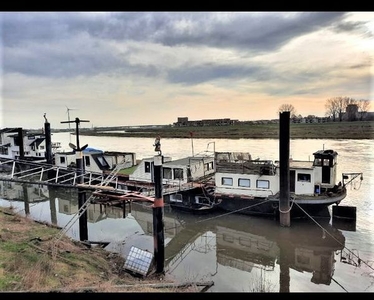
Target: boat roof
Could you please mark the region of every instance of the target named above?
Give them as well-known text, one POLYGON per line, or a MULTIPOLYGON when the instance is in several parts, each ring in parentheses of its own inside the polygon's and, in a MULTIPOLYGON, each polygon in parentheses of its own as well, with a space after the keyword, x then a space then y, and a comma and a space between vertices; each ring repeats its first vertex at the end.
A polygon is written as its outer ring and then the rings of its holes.
POLYGON ((36 147, 40 147, 38 146, 46 139, 44 138, 39 138, 35 139, 32 143, 31 142, 29 146, 31 146, 35 144, 36 147))
POLYGON ((289 163, 289 167, 293 169, 313 169, 313 161, 304 161, 290 160, 289 163))
POLYGON ((178 165, 189 165, 195 161, 199 161, 208 159, 209 158, 213 161, 214 158, 212 157, 199 157, 193 156, 195 157, 187 157, 179 159, 166 162, 164 162, 163 166, 178 165))
POLYGON ((316 157, 314 158, 329 157, 334 157, 338 155, 338 153, 336 151, 328 149, 329 150, 319 150, 313 153, 313 155, 316 157))

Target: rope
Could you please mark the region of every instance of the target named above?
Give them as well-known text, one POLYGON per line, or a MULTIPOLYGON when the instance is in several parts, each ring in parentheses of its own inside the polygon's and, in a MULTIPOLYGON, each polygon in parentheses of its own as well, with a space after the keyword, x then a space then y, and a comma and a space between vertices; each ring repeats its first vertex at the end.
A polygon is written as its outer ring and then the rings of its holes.
POLYGON ((297 206, 318 226, 322 229, 324 233, 326 233, 343 247, 343 249, 345 249, 351 254, 357 258, 360 262, 362 262, 368 267, 373 270, 374 270, 374 268, 366 262, 364 261, 352 251, 349 249, 343 244, 339 241, 331 234, 326 230, 311 216, 303 209, 296 203, 297 206))

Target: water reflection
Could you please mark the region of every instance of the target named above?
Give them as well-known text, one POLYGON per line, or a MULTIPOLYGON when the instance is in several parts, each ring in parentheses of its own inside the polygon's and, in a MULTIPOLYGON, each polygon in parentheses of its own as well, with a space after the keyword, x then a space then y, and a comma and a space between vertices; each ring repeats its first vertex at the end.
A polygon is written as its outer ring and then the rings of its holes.
MULTIPOLYGON (((252 274, 256 269, 265 272, 273 272, 276 276, 276 291, 285 292, 290 292, 291 273, 295 271, 300 273, 309 274, 310 282, 319 285, 330 285, 333 279, 336 261, 335 254, 340 254, 340 261, 351 263, 354 258, 348 253, 343 251, 346 239, 340 230, 332 226, 328 219, 319 224, 302 220, 293 220, 291 227, 281 227, 276 220, 229 214, 222 215, 218 212, 206 215, 196 215, 174 211, 169 207, 165 207, 164 212, 165 244, 165 267, 166 273, 177 276, 178 272, 183 272, 187 266, 197 269, 206 263, 205 260, 210 260, 214 266, 203 276, 210 276, 209 280, 213 280, 222 266, 229 269, 252 274), (201 255, 199 259, 192 258, 197 252, 201 255)), ((50 214, 50 222, 58 226, 65 226, 58 223, 58 215, 65 215, 71 218, 78 212, 78 194, 76 190, 53 187, 46 187, 8 182, 0 182, 0 198, 23 202, 25 213, 30 215, 30 206, 42 202, 49 202, 50 214)), ((92 204, 88 207, 87 214, 88 223, 101 223, 111 219, 126 219, 130 217, 136 221, 146 236, 152 239, 153 233, 153 220, 152 209, 149 205, 140 203, 133 203, 119 206, 108 206, 100 204, 92 204)), ((121 240, 113 240, 113 244, 124 242, 121 240)), ((112 245, 111 249, 121 249, 112 245)), ((89 235, 93 237, 92 227, 89 235)), ((153 252, 154 248, 150 247, 149 251, 153 252)))
MULTIPOLYGON (((273 220, 256 218, 238 215, 227 215, 221 218, 218 214, 213 215, 199 217, 187 214, 176 213, 166 208, 164 216, 165 231, 170 240, 165 249, 166 265, 169 270, 180 264, 186 255, 187 249, 193 249, 195 241, 205 236, 214 236, 216 240, 206 239, 209 243, 206 248, 211 250, 215 245, 216 259, 218 264, 250 272, 254 268, 259 268, 269 271, 274 271, 277 264, 280 269, 280 291, 289 291, 289 269, 311 273, 311 281, 316 284, 324 284, 329 285, 334 272, 335 252, 344 248, 345 240, 344 235, 327 222, 320 228, 313 223, 302 221, 293 222, 290 228, 280 227, 278 223, 273 220)), ((152 235, 152 212, 150 208, 140 204, 133 203, 131 213, 139 223, 147 234, 152 235)))

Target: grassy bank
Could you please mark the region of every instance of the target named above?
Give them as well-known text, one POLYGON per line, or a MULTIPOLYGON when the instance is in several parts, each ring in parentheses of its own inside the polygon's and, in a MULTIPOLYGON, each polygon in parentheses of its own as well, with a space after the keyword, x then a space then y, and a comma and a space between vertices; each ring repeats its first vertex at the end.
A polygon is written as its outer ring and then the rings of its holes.
MULTIPOLYGON (((229 139, 252 138, 262 138, 279 139, 279 124, 246 124, 244 125, 220 126, 188 127, 175 127, 167 126, 160 128, 141 128, 129 129, 124 132, 81 131, 80 135, 105 136, 130 137, 150 137, 154 138, 159 135, 163 138, 191 138, 191 131, 194 138, 222 138, 229 139)), ((361 122, 339 122, 300 124, 290 124, 290 139, 374 139, 374 121, 363 121, 361 122)))
POLYGON ((160 275, 151 275, 145 278, 135 278, 123 270, 124 260, 118 254, 110 253, 100 247, 88 247, 82 243, 74 241, 65 236, 59 240, 55 238, 60 229, 38 223, 28 218, 18 215, 10 208, 0 207, 0 292, 120 292, 194 292, 199 291, 197 286, 189 285, 182 286, 165 282, 160 275))

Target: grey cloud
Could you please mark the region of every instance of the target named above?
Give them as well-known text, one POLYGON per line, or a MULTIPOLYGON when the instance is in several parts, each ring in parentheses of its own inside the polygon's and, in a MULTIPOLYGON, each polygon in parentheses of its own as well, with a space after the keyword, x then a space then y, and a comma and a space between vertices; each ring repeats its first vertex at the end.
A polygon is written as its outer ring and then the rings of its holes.
POLYGON ((245 77, 252 76, 262 69, 256 66, 250 67, 230 65, 223 66, 208 64, 203 65, 190 67, 186 65, 177 69, 172 70, 168 72, 168 81, 175 83, 179 83, 187 85, 193 85, 224 78, 228 78, 232 79, 245 77))
MULTIPOLYGON (((257 13, 161 12, 146 12, 80 13, 76 12, 60 13, 27 13, 11 12, 2 14, 2 40, 4 73, 15 72, 28 75, 60 77, 89 76, 102 73, 113 74, 141 74, 148 77, 159 76, 163 70, 159 70, 155 63, 146 65, 141 64, 135 65, 128 59, 134 51, 130 47, 126 50, 118 50, 107 43, 111 41, 125 42, 132 41, 144 41, 173 47, 178 46, 229 48, 254 53, 272 52, 296 37, 324 27, 339 24, 340 31, 344 29, 341 22, 345 14, 340 12, 312 13, 257 13)), ((206 64, 191 69, 187 67, 179 70, 169 70, 167 76, 171 82, 189 85, 226 77, 236 78, 252 75, 256 72, 255 80, 260 79, 267 70, 261 70, 260 66, 245 67, 236 65, 226 66, 206 64)), ((349 25, 345 30, 352 30, 349 25)))
POLYGON ((248 46, 256 49, 271 50, 294 36, 298 36, 328 25, 344 17, 344 13, 327 12, 323 13, 276 13, 270 12, 266 13, 190 13, 169 13, 165 12, 145 13, 95 13, 91 14, 83 13, 65 13, 3 13, 3 40, 11 46, 31 40, 41 41, 59 39, 84 32, 92 36, 104 39, 125 40, 144 40, 171 46, 180 45, 206 45, 220 47, 237 47, 248 46), (177 23, 181 24, 182 20, 190 26, 176 26, 177 23))

